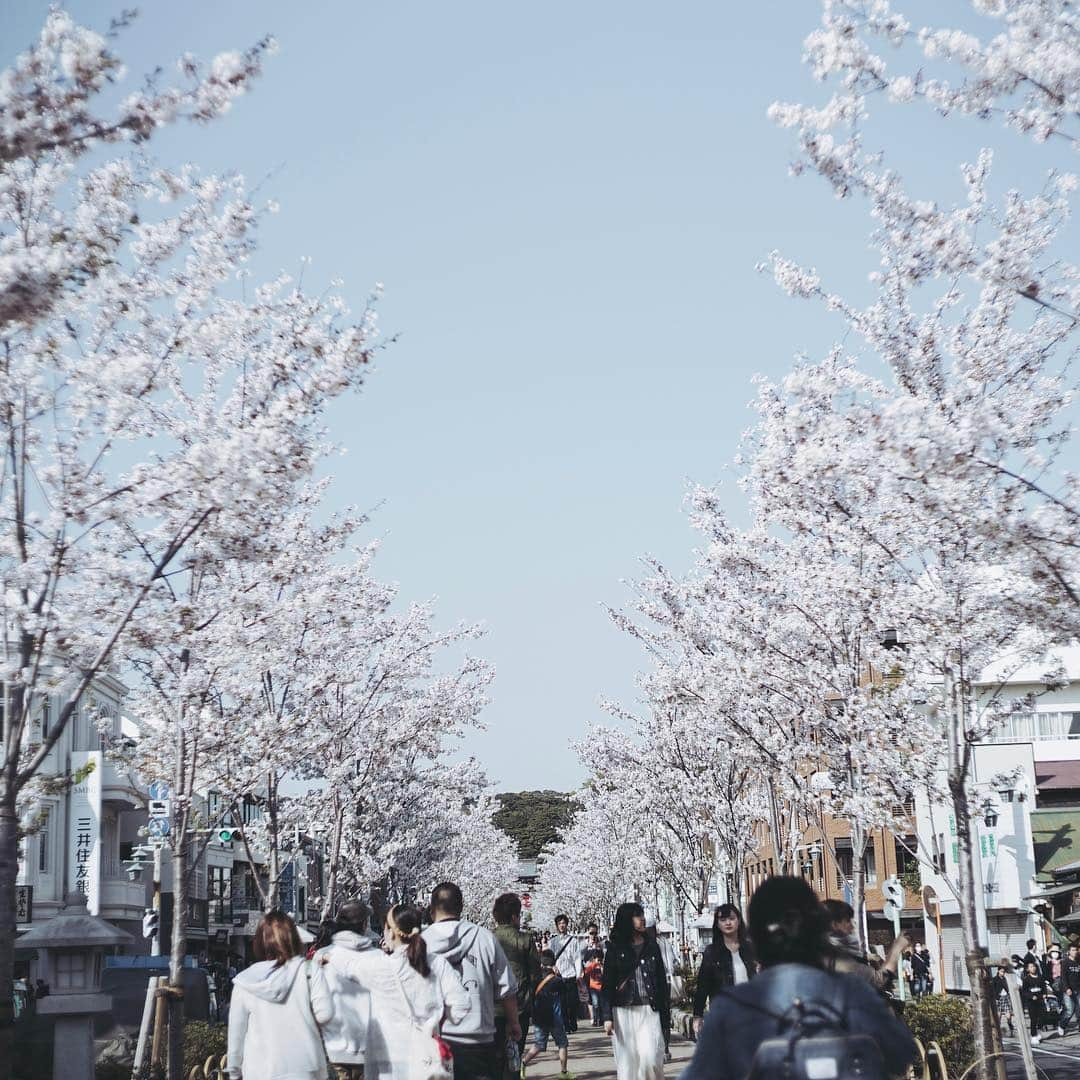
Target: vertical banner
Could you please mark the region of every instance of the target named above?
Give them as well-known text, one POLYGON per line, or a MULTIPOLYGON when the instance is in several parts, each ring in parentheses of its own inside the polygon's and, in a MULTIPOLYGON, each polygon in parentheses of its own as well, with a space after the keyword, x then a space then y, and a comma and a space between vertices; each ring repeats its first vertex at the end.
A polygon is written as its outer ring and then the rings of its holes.
POLYGON ((101 850, 101 824, 103 756, 101 751, 81 751, 71 753, 71 772, 80 779, 71 789, 68 852, 68 868, 69 888, 86 894, 89 913, 97 916, 99 912, 101 850))

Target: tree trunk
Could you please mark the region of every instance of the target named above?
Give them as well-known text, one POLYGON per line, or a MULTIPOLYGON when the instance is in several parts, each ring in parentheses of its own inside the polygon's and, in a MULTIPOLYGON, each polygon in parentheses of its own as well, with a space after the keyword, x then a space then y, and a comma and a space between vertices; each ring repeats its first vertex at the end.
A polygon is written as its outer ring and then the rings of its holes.
POLYGON ((976 1058, 976 1074, 980 1080, 1006 1080, 1000 1035, 993 1012, 989 972, 979 937, 977 907, 984 899, 976 895, 975 874, 974 826, 969 809, 968 779, 970 768, 970 746, 966 738, 965 713, 962 684, 946 664, 944 690, 949 739, 948 783, 956 829, 958 848, 959 905, 966 968, 969 982, 976 1058))
POLYGON ((868 949, 864 931, 865 927, 866 885, 865 856, 868 845, 868 838, 863 827, 852 822, 851 834, 852 846, 852 906, 854 914, 854 923, 861 949, 864 955, 868 949))
MULTIPOLYGON (((183 963, 186 951, 186 899, 188 868, 188 856, 185 827, 177 829, 172 858, 173 884, 173 901, 169 977, 168 1072, 168 1080, 183 1080, 183 963)), ((186 811, 180 817, 180 826, 186 826, 186 811)))
POLYGON ((339 797, 335 791, 333 798, 335 816, 334 823, 334 832, 325 893, 321 913, 321 921, 327 920, 334 910, 338 883, 340 854, 344 823, 344 809, 339 805, 340 801, 339 797))
POLYGON ((268 794, 267 805, 269 850, 268 855, 269 879, 268 883, 267 910, 277 909, 280 905, 280 841, 278 829, 278 813, 276 783, 273 775, 268 773, 268 794))
POLYGON ((16 918, 16 882, 18 871, 18 819, 16 810, 14 787, 5 769, 3 796, 0 800, 0 1080, 10 1080, 14 1045, 14 1027, 13 979, 16 918))
POLYGON ((996 1080, 1003 1075, 1002 1059, 990 1057, 1001 1052, 1000 1035, 994 1018, 989 974, 983 949, 978 938, 978 926, 973 861, 977 856, 973 849, 972 836, 972 823, 968 809, 966 786, 962 782, 955 785, 950 777, 950 788, 958 838, 960 900, 959 904, 964 947, 965 965, 969 981, 978 1076, 982 1080, 996 1080))

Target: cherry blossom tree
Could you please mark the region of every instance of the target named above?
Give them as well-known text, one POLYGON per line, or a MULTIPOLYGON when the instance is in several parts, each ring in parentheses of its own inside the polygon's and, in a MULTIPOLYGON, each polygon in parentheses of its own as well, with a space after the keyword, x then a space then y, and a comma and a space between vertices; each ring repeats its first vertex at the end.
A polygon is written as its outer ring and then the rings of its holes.
POLYGON ((534 891, 533 917, 535 925, 552 925, 556 914, 567 913, 574 925, 580 926, 594 920, 603 928, 611 927, 617 906, 626 901, 641 900, 651 892, 651 869, 645 851, 647 841, 629 795, 620 798, 617 791, 603 792, 589 782, 576 796, 581 806, 563 839, 542 855, 539 880, 534 891))
MULTIPOLYGON (((904 682, 924 682, 930 714, 938 719, 938 744, 960 843, 960 906, 976 1027, 980 1076, 990 1076, 996 1036, 977 933, 974 883, 971 766, 974 747, 1008 707, 999 691, 978 690, 982 672, 1044 657, 1051 641, 1077 635, 1077 480, 1062 466, 1071 431, 1069 364, 1075 350, 1080 278, 1062 239, 1076 180, 1047 162, 1047 176, 1033 193, 993 194, 990 149, 959 169, 954 207, 909 192, 890 156, 873 144, 872 104, 924 103, 944 117, 957 112, 1004 124, 1045 148, 1077 146, 1076 14, 1067 2, 975 3, 978 16, 996 21, 1001 31, 984 41, 971 32, 929 27, 916 31, 890 3, 826 0, 821 27, 807 38, 807 59, 817 77, 836 86, 825 105, 777 104, 772 116, 799 134, 795 172, 816 172, 841 196, 866 199, 873 221, 871 238, 879 258, 872 301, 861 307, 830 290, 815 273, 776 253, 771 265, 778 282, 793 295, 817 299, 844 321, 845 344, 816 365, 805 361, 776 387, 763 386, 759 407, 763 418, 750 450, 750 487, 772 526, 814 534, 843 528, 856 542, 883 554, 897 629, 905 639, 904 682)), ((1030 156, 1030 145, 1008 132, 995 151, 1030 156)))
MULTIPOLYGON (((97 97, 123 71, 105 39, 53 11, 36 43, 0 76, 0 337, 4 363, 0 392, 6 466, 0 478, 6 712, 0 797, 0 985, 11 986, 19 794, 33 780, 95 677, 116 660, 119 644, 152 634, 153 617, 141 623, 152 599, 178 590, 172 580, 195 579, 204 561, 259 560, 270 554, 261 541, 323 450, 317 419, 325 402, 360 382, 370 360, 374 327, 370 311, 355 322, 335 295, 311 297, 286 274, 249 292, 236 281, 254 247, 261 213, 239 179, 204 176, 192 166, 169 172, 131 153, 93 165, 83 153, 105 143, 144 143, 160 125, 184 118, 204 121, 221 114, 259 71, 269 40, 246 53, 223 53, 206 70, 189 56, 178 64, 186 88, 146 88, 129 95, 111 118, 95 111, 97 97), (61 696, 55 722, 40 745, 28 741, 31 718, 44 692, 61 696)), ((11 1026, 0 1017, 0 1038, 10 1039, 11 1026)), ((2 1009, 10 1020, 11 997, 4 992, 2 1009)))

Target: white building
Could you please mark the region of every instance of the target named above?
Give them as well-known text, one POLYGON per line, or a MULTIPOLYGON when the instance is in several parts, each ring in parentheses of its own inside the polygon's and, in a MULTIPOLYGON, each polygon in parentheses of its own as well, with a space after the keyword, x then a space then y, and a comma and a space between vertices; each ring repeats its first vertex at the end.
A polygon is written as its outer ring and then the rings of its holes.
MULTIPOLYGON (((1033 668, 1016 672, 1007 679, 1007 694, 1017 700, 1032 692, 1039 695, 1033 710, 1015 714, 984 743, 975 748, 973 776, 978 801, 986 806, 976 820, 980 881, 975 882, 982 902, 980 932, 991 961, 1026 952, 1025 941, 1033 937, 1042 946, 1053 932, 1039 899, 1043 891, 1037 876, 1048 877, 1050 870, 1080 856, 1080 648, 1069 648, 1061 654, 1069 681, 1063 689, 1042 693, 1041 671, 1033 668)), ((917 830, 936 871, 921 867, 922 884, 931 886, 940 899, 942 922, 941 948, 947 989, 968 989, 957 899, 954 892, 958 866, 955 823, 948 805, 930 806, 923 793, 916 800, 917 830)), ((938 973, 938 938, 934 920, 925 918, 926 939, 938 973)))
MULTIPOLYGON (((48 777, 74 776, 77 782, 70 788, 40 796, 29 815, 30 834, 22 840, 17 888, 17 935, 58 913, 66 893, 76 889, 87 894, 89 910, 139 938, 147 885, 130 881, 122 862, 146 819, 144 797, 135 778, 106 758, 103 750, 111 741, 123 739, 119 706, 126 688, 116 679, 104 673, 97 679, 47 757, 41 773, 48 777), (104 733, 98 729, 102 717, 106 725, 104 733)), ((44 696, 37 703, 30 737, 32 744, 46 737, 58 710, 58 699, 44 696)))

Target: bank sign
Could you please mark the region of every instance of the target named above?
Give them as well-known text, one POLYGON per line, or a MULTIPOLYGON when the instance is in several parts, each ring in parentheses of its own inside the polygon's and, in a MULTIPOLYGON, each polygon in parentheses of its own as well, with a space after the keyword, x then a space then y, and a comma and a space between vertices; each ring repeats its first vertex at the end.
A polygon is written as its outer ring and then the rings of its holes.
POLYGON ((103 756, 101 751, 83 751, 71 753, 71 771, 79 780, 71 789, 67 861, 70 888, 83 893, 87 898, 88 911, 92 915, 99 915, 101 848, 101 825, 103 756))

